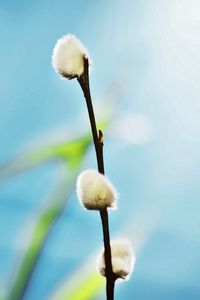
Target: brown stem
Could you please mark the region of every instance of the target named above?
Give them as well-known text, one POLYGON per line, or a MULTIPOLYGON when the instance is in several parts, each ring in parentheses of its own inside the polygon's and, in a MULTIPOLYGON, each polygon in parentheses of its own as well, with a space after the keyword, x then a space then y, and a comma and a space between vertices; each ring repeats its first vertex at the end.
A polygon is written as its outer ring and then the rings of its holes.
POLYGON ((111 259, 110 237, 109 234, 109 225, 108 214, 107 210, 102 210, 104 211, 100 211, 100 214, 102 223, 104 240, 105 256, 106 275, 106 280, 107 278, 106 285, 106 289, 107 299, 112 300, 114 299, 114 291, 115 277, 113 273, 111 259))
MULTIPOLYGON (((92 102, 90 91, 89 81, 88 68, 88 60, 85 56, 84 61, 84 73, 79 77, 77 79, 83 91, 86 102, 88 112, 89 116, 92 133, 95 148, 96 156, 97 160, 98 170, 101 174, 104 174, 104 170, 103 147, 103 134, 99 129, 98 133, 97 129, 94 112, 92 102)), ((108 214, 107 209, 100 211, 100 215, 102 224, 103 232, 104 248, 105 262, 106 288, 107 300, 114 300, 114 286, 116 278, 115 277, 112 269, 110 241, 109 226, 108 214)))

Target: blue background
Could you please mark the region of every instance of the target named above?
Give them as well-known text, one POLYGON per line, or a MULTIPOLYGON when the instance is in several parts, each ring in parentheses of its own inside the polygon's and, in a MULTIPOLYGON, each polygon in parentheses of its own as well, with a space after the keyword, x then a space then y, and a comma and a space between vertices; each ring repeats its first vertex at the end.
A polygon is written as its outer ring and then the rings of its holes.
MULTIPOLYGON (((200 221, 199 214, 200 176, 199 172, 200 164, 199 154, 200 148, 200 87, 199 83, 200 59, 200 2, 194 0, 144 1, 117 0, 103 1, 52 1, 12 1, 0 1, 0 159, 1 163, 11 158, 29 143, 65 131, 68 135, 74 127, 77 132, 81 131, 79 119, 89 128, 81 92, 76 81, 63 81, 57 76, 51 66, 51 54, 57 39, 68 32, 78 36, 88 49, 93 62, 91 74, 91 88, 96 108, 106 91, 120 86, 119 102, 116 106, 115 121, 105 136, 105 161, 107 173, 117 187, 120 193, 119 210, 111 215, 111 232, 114 237, 130 223, 129 235, 136 241, 137 259, 134 276, 130 281, 117 287, 115 299, 160 299, 193 300, 200 299, 200 287, 199 283, 200 271, 200 221), (153 134, 147 143, 131 143, 121 137, 117 138, 113 125, 130 113, 142 115, 150 121, 153 134)), ((54 228, 45 246, 24 300, 44 300, 52 290, 52 286, 56 286, 88 257, 100 248, 101 242, 101 227, 96 214, 88 214, 80 208, 74 191, 71 197, 69 204, 54 228), (89 234, 89 242, 85 243, 89 234)), ((19 253, 23 248, 23 229, 45 200, 55 181, 57 174, 57 164, 50 163, 0 184, 0 278, 3 285, 8 285, 19 253)), ((83 167, 96 167, 92 148, 87 157, 83 167)), ((103 295, 97 299, 105 299, 103 295)))

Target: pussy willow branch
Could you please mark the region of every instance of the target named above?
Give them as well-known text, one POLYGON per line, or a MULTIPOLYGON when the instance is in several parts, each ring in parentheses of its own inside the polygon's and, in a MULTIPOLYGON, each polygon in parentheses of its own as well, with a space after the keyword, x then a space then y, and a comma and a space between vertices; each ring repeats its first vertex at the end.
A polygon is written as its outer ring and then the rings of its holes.
MULTIPOLYGON (((104 174, 104 169, 103 148, 103 133, 99 130, 98 132, 97 129, 96 122, 93 108, 91 96, 89 83, 88 64, 88 59, 84 57, 84 73, 79 77, 77 79, 83 91, 86 102, 92 132, 96 155, 97 160, 98 170, 101 174, 104 174)), ((107 209, 103 209, 105 210, 100 210, 100 215, 102 224, 103 232, 105 262, 106 288, 107 300, 114 300, 114 287, 116 278, 114 273, 112 269, 110 241, 108 213, 107 209)))

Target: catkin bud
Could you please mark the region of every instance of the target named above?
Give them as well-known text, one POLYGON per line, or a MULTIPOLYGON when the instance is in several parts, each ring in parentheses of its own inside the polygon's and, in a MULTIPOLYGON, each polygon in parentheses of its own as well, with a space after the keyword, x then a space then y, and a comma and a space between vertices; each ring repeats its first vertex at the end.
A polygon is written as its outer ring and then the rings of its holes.
POLYGON ((73 79, 71 78, 79 77, 83 74, 84 70, 84 57, 88 59, 88 53, 86 49, 79 39, 77 39, 74 35, 68 34, 59 39, 56 44, 53 50, 52 59, 52 64, 55 71, 64 77, 68 79, 73 79))
MULTIPOLYGON (((116 276, 117 278, 128 279, 132 273, 134 268, 135 260, 135 255, 133 251, 132 246, 129 240, 122 238, 118 239, 111 242, 111 246, 112 266, 113 272, 116 276)), ((98 270, 101 275, 105 276, 105 266, 104 251, 102 251, 99 256, 97 262, 97 266, 98 270)))
POLYGON ((85 170, 78 176, 77 183, 77 192, 78 198, 81 204, 86 208, 90 210, 103 210, 109 208, 116 208, 116 203, 118 195, 118 194, 115 188, 112 184, 108 179, 107 177, 99 173, 98 171, 94 170, 85 170))

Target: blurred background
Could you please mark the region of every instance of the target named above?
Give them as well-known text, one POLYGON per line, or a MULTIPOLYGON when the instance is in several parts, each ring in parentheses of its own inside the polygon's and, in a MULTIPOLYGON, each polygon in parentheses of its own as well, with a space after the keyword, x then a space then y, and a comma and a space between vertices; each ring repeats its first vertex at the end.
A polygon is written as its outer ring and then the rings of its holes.
POLYGON ((96 273, 95 267, 96 255, 103 245, 99 214, 82 210, 76 198, 75 185, 77 173, 86 168, 96 168, 94 150, 89 136, 89 123, 82 93, 76 80, 69 81, 60 79, 51 67, 51 54, 57 39, 68 33, 74 33, 88 48, 92 61, 90 76, 91 88, 97 118, 103 125, 105 142, 104 149, 106 174, 116 186, 120 194, 117 211, 110 213, 110 228, 112 237, 123 236, 130 238, 134 245, 137 259, 134 273, 131 280, 116 286, 116 300, 146 299, 195 300, 200 299, 200 219, 199 215, 200 207, 199 197, 200 193, 200 87, 199 83, 200 65, 200 0, 194 0, 140 0, 107 1, 59 0, 29 1, 0 0, 0 7, 0 171, 0 299, 13 300, 63 300, 105 299, 105 283, 96 273))

